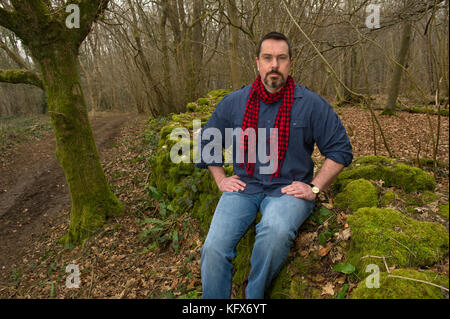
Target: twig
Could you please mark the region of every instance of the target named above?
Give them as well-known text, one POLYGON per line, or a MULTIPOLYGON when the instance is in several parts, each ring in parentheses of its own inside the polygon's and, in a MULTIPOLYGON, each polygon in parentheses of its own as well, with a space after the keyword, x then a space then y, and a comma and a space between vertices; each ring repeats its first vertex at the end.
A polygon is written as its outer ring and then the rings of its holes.
POLYGON ((288 14, 292 20, 295 25, 307 40, 313 48, 317 53, 318 55, 328 68, 338 82, 349 92, 355 96, 364 100, 367 98, 364 95, 357 93, 347 87, 345 83, 341 80, 333 68, 315 45, 313 41, 310 38, 303 30, 292 15, 292 14, 288 8, 285 0, 282 2, 288 14))
POLYGON ((394 275, 389 274, 388 277, 395 278, 397 278, 409 280, 423 283, 431 285, 442 289, 447 291, 448 293, 449 289, 447 288, 430 282, 417 279, 406 277, 394 275))
POLYGON ((388 235, 388 237, 396 242, 407 249, 409 252, 417 258, 417 255, 416 255, 406 246, 399 242, 395 239, 388 235))
POLYGON ((360 258, 360 259, 369 258, 374 258, 383 259, 384 263, 385 266, 388 273, 390 273, 390 271, 386 261, 386 257, 384 256, 375 256, 367 255, 365 256, 360 258))
POLYGON ((328 218, 320 225, 318 227, 316 230, 316 232, 321 228, 322 228, 324 224, 334 216, 336 216, 333 211, 333 214, 328 218))

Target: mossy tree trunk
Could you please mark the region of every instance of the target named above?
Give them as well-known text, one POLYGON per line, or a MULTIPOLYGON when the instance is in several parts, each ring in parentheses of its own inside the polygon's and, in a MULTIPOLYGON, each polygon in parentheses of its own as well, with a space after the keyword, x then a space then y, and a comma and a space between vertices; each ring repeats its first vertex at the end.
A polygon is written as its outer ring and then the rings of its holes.
POLYGON ((72 201, 72 205, 69 230, 66 239, 67 243, 77 243, 88 237, 103 224, 106 217, 118 215, 123 211, 123 207, 111 191, 102 168, 89 121, 87 108, 81 87, 77 66, 77 53, 62 47, 53 47, 45 51, 46 56, 39 61, 49 106, 49 110, 56 137, 56 156, 64 171, 67 180, 72 201))
POLYGON ((79 46, 89 32, 92 24, 107 6, 108 1, 103 0, 81 0, 76 2, 80 8, 81 16, 79 29, 68 29, 65 24, 66 14, 64 8, 53 9, 47 6, 48 2, 40 0, 29 0, 25 1, 11 0, 12 8, 8 10, 0 8, 0 24, 16 33, 30 50, 40 68, 42 85, 45 90, 52 122, 56 138, 56 156, 65 174, 72 201, 69 230, 63 239, 66 244, 77 244, 81 243, 103 224, 107 217, 118 215, 123 212, 123 206, 111 191, 101 165, 88 117, 87 107, 80 83, 80 77, 77 66, 77 59, 79 46))

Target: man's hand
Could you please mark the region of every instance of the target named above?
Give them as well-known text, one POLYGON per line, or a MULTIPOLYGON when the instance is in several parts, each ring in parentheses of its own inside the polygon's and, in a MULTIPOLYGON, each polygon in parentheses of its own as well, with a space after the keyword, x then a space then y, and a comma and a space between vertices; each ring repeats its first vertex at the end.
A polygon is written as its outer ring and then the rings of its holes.
POLYGON ((310 185, 298 181, 294 181, 293 183, 287 186, 282 188, 281 191, 283 194, 292 195, 296 197, 297 198, 304 199, 310 201, 312 201, 316 199, 316 194, 313 193, 310 185))
POLYGON ((217 185, 221 192, 236 192, 240 190, 242 191, 245 189, 246 183, 240 180, 238 175, 234 175, 230 177, 225 177, 221 179, 221 180, 217 185))

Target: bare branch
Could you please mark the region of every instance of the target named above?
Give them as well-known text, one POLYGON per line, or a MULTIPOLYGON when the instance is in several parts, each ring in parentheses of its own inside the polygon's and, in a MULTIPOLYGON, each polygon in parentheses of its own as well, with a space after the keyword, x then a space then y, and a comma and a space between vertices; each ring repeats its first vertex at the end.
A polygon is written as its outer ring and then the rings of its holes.
POLYGON ((29 69, 27 65, 25 63, 17 54, 10 50, 6 44, 0 39, 0 48, 4 50, 7 54, 20 68, 25 69, 29 69))
POLYGON ((77 33, 75 37, 76 43, 78 47, 89 33, 91 29, 94 22, 99 19, 108 6, 109 0, 79 0, 80 13, 81 11, 80 24, 81 28, 76 30, 72 31, 77 33))

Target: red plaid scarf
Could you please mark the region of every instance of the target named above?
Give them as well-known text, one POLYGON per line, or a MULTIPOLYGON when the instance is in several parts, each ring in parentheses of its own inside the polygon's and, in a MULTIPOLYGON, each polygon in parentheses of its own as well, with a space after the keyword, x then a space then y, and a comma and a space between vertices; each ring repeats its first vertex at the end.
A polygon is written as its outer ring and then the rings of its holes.
MULTIPOLYGON (((289 139, 289 130, 291 110, 293 102, 293 96, 295 84, 293 78, 288 76, 285 86, 279 91, 275 93, 268 93, 265 89, 259 75, 251 86, 250 94, 245 111, 242 124, 242 129, 243 133, 247 128, 254 128, 255 136, 250 136, 250 150, 249 147, 249 136, 241 134, 240 145, 240 150, 244 155, 244 164, 240 164, 242 168, 245 168, 249 176, 253 176, 255 164, 249 162, 248 158, 256 158, 256 146, 258 127, 259 103, 260 100, 267 104, 271 104, 276 102, 283 98, 283 101, 280 107, 273 127, 278 129, 278 152, 277 156, 278 164, 276 172, 270 177, 280 177, 281 168, 287 148, 289 139)), ((269 141, 273 141, 273 135, 271 135, 269 141)))

